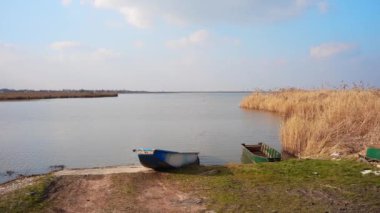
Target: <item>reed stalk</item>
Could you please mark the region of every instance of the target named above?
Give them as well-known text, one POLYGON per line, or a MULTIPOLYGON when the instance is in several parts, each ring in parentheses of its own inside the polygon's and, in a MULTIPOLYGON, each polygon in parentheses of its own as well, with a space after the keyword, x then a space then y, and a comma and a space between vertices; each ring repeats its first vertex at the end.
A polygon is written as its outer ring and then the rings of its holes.
POLYGON ((274 92, 255 92, 242 100, 241 107, 249 109, 262 110, 277 113, 284 117, 280 132, 283 150, 297 156, 317 156, 330 155, 335 152, 346 156, 363 152, 369 146, 380 146, 380 90, 376 89, 354 88, 352 89, 320 89, 316 90, 284 89, 274 92))

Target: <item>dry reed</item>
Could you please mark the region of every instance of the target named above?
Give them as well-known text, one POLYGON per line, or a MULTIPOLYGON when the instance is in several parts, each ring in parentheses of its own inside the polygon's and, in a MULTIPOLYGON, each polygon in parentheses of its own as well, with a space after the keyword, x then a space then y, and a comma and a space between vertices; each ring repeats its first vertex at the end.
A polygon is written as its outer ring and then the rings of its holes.
POLYGON ((281 139, 283 150, 300 157, 311 156, 323 156, 330 155, 335 152, 345 156, 359 153, 364 151, 367 146, 380 146, 380 90, 359 88, 352 89, 341 89, 331 90, 327 89, 313 90, 308 90, 290 89, 267 93, 259 92, 255 92, 241 101, 241 107, 249 109, 263 110, 278 113, 284 117, 281 129, 281 139))

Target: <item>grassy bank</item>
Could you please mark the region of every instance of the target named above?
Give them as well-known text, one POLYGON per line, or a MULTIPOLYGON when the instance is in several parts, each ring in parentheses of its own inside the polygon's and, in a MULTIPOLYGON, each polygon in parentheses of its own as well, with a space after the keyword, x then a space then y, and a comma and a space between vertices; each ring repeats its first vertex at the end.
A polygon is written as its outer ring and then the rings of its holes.
POLYGON ((4 195, 0 195, 0 212, 40 212, 44 208, 47 203, 45 202, 47 197, 48 190, 54 178, 51 176, 47 175, 37 179, 33 184, 17 190, 8 193, 4 195))
POLYGON ((42 179, 33 185, 4 196, 0 196, 0 212, 28 212, 32 211, 51 212, 89 212, 93 211, 112 212, 203 212, 207 210, 213 210, 217 212, 335 212, 343 211, 348 212, 380 212, 380 177, 373 174, 361 175, 361 171, 368 168, 376 169, 371 165, 350 161, 310 160, 289 160, 276 163, 270 163, 242 165, 212 166, 203 166, 183 169, 171 172, 155 172, 141 173, 75 176, 65 176, 42 179))
POLYGON ((254 93, 242 100, 241 107, 251 109, 268 111, 277 113, 283 116, 284 120, 281 129, 281 140, 283 149, 292 154, 300 156, 314 156, 329 155, 334 152, 338 152, 343 155, 353 155, 364 151, 367 146, 375 145, 380 146, 380 91, 372 89, 310 90, 311 91, 304 90, 290 89, 267 93, 254 93))
POLYGON ((106 97, 114 97, 118 96, 118 92, 104 91, 90 91, 84 90, 86 91, 21 91, 1 92, 0 95, 0 101, 13 100, 23 100, 42 99, 63 98, 85 98, 106 97))
POLYGON ((290 160, 277 163, 272 163, 233 165, 222 167, 201 167, 188 171, 179 172, 173 179, 181 181, 185 190, 196 191, 208 198, 208 208, 221 212, 336 212, 340 211, 353 212, 378 212, 380 208, 380 178, 374 175, 368 176, 361 175, 360 171, 369 167, 365 164, 349 161, 313 160, 290 160))

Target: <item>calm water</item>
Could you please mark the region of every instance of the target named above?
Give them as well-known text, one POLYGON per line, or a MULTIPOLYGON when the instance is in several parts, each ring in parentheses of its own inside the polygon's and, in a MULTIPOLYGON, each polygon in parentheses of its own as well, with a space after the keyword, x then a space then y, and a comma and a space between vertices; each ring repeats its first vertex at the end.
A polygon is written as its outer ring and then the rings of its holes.
POLYGON ((76 99, 59 99, 28 101, 0 102, 0 183, 12 178, 4 174, 10 169, 18 174, 34 174, 48 171, 49 166, 62 164, 70 168, 133 164, 139 163, 137 157, 131 150, 140 147, 148 147, 182 151, 200 151, 201 164, 223 164, 229 162, 240 162, 241 143, 255 143, 263 141, 280 150, 279 133, 280 118, 270 113, 243 110, 239 108, 239 102, 247 93, 175 93, 171 94, 127 94, 114 98, 76 99))

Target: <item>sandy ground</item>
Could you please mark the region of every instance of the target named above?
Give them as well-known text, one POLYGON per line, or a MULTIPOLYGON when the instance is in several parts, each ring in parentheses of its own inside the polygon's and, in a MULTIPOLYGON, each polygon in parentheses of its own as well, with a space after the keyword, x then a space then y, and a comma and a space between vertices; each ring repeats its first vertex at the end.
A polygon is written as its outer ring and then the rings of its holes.
MULTIPOLYGON (((126 173, 149 172, 154 172, 150 169, 142 166, 129 165, 131 166, 124 166, 102 167, 97 168, 79 169, 66 169, 58 171, 52 174, 56 176, 75 175, 104 175, 111 174, 126 173)), ((2 195, 15 190, 26 187, 33 184, 37 180, 41 177, 39 174, 35 176, 25 176, 5 183, 0 185, 0 195, 2 195)))
POLYGON ((53 174, 57 176, 74 175, 105 175, 110 174, 127 173, 148 172, 152 172, 154 171, 150 169, 142 166, 117 166, 113 167, 102 167, 98 168, 82 169, 66 169, 59 171, 58 171, 53 174))

